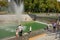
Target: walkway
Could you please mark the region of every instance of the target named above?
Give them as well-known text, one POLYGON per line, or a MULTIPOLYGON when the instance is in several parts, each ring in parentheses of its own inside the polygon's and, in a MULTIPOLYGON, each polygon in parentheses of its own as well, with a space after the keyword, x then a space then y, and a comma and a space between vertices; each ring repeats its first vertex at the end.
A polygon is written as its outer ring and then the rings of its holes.
POLYGON ((35 36, 31 38, 28 39, 30 40, 60 40, 58 36, 57 37, 56 39, 56 33, 48 33, 46 34, 42 34, 35 36))

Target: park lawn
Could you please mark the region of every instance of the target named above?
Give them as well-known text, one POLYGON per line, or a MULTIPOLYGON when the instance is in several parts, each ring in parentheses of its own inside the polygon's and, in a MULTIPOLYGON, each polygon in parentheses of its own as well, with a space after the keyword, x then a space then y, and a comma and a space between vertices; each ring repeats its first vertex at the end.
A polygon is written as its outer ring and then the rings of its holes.
MULTIPOLYGON (((2 30, 0 26, 0 39, 8 37, 15 36, 15 32, 16 31, 17 25, 12 25, 8 24, 10 25, 5 26, 4 25, 2 30), (5 29, 10 29, 8 31, 5 29), (14 31, 11 30, 16 30, 14 31), (4 29, 4 27, 5 27, 5 28, 4 29)), ((46 27, 48 25, 46 25, 39 23, 32 21, 30 22, 22 22, 22 24, 25 28, 26 27, 24 31, 25 32, 29 32, 29 29, 31 25, 33 31, 42 29, 46 27)))

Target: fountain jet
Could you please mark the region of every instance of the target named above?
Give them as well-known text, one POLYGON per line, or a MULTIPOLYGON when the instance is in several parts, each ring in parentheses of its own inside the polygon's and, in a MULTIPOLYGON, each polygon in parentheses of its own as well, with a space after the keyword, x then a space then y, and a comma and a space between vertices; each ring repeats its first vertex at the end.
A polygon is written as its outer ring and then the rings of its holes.
POLYGON ((10 12, 16 13, 15 14, 19 25, 22 21, 24 19, 22 17, 24 10, 24 5, 23 0, 9 0, 10 5, 9 6, 9 10, 12 10, 10 12))
POLYGON ((19 4, 23 2, 23 0, 14 0, 18 6, 19 5, 21 5, 19 4))

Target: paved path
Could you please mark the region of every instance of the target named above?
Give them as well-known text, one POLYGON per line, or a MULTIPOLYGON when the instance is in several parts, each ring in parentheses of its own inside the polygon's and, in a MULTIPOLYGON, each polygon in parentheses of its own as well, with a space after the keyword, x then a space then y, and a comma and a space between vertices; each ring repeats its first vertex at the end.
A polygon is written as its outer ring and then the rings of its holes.
POLYGON ((28 39, 30 40, 35 40, 39 38, 43 37, 47 34, 41 34, 36 36, 35 36, 31 38, 28 39))
POLYGON ((58 36, 57 37, 56 39, 56 33, 48 33, 46 34, 41 34, 31 38, 28 40, 60 40, 58 36))

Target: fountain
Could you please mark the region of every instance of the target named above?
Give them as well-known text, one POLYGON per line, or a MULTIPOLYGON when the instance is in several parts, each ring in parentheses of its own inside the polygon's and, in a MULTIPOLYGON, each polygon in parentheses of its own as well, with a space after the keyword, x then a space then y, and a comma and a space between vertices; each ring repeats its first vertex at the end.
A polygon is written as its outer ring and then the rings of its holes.
MULTIPOLYGON (((25 21, 26 18, 28 17, 29 18, 30 18, 28 15, 25 14, 25 15, 23 13, 24 12, 24 3, 23 3, 23 0, 8 0, 9 3, 8 7, 9 6, 8 9, 11 13, 13 12, 14 14, 11 15, 10 14, 7 14, 7 15, 0 15, 0 30, 4 39, 4 37, 12 36, 15 35, 15 31, 18 25, 20 25, 21 22, 23 21, 25 21), (7 34, 3 35, 4 33, 7 33, 7 34), (20 1, 20 2, 19 1, 20 1), (17 23, 18 22, 18 23, 17 23)), ((25 31, 27 27, 27 26, 24 26, 24 29, 23 30, 25 31)), ((1 38, 1 36, 0 37, 1 38)), ((29 19, 30 20, 30 19, 29 19)), ((1 35, 1 34, 0 34, 1 35)))
POLYGON ((12 0, 9 2, 12 2, 11 6, 12 4, 12 8, 14 12, 15 13, 17 18, 18 23, 19 25, 22 20, 22 14, 24 11, 24 7, 23 0, 12 0))
POLYGON ((19 7, 20 3, 24 2, 22 1, 24 0, 14 0, 19 7))

